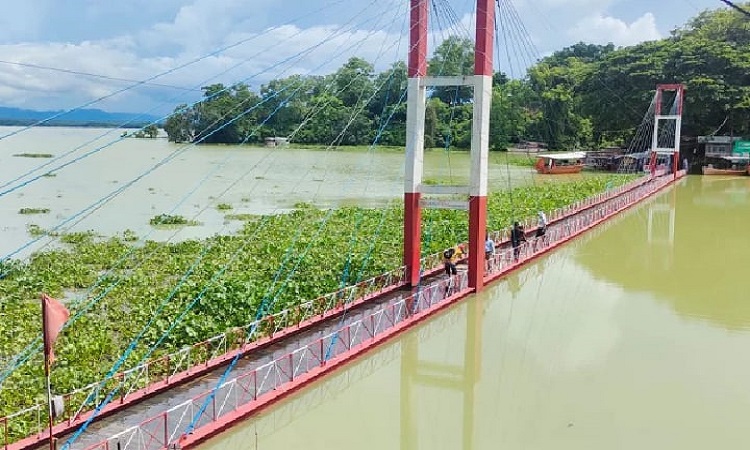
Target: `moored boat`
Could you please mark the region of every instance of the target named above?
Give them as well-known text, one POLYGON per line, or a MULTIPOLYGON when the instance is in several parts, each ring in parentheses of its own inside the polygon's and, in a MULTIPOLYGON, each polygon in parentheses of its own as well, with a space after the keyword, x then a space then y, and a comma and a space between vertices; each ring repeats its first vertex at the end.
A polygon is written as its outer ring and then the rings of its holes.
POLYGON ((703 166, 703 175, 724 175, 739 176, 744 175, 748 173, 748 168, 740 169, 718 169, 710 166, 703 166))
POLYGON ((585 152, 571 152, 569 153, 564 153, 539 155, 535 168, 539 174, 569 174, 580 173, 584 167, 584 160, 586 156, 585 152))
POLYGON ((749 158, 745 156, 725 156, 721 157, 715 157, 711 159, 715 162, 702 167, 703 175, 718 175, 739 176, 748 174, 750 170, 749 158))

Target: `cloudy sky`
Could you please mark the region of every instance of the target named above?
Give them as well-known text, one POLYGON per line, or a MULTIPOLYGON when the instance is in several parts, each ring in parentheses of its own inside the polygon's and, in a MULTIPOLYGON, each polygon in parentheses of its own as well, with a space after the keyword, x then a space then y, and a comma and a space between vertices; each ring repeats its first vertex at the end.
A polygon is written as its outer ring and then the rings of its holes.
MULTIPOLYGON (((330 73, 351 55, 361 56, 375 63, 379 70, 406 56, 405 32, 407 0, 65 0, 26 0, 5 5, 0 20, 0 105, 40 109, 66 109, 97 101, 91 106, 111 111, 166 113, 178 103, 194 101, 200 95, 194 88, 212 82, 230 83, 242 80, 256 87, 271 78, 296 73, 330 73), (46 69, 42 67, 100 75, 96 77, 46 69), (133 80, 149 80, 133 87, 133 80)), ((578 41, 626 45, 667 36, 669 31, 703 9, 723 7, 719 0, 499 0, 503 13, 500 21, 502 42, 508 45, 497 54, 499 68, 518 76, 531 60, 578 41)), ((433 12, 431 46, 450 32, 465 33, 471 26, 472 0, 434 0, 439 9, 433 12)))

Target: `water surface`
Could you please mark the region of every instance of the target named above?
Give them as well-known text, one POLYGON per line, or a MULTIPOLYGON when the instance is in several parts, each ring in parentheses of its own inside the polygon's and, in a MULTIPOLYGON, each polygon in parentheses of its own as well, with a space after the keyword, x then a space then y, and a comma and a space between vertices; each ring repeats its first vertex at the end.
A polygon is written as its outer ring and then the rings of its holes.
MULTIPOLYGON (((163 213, 178 214, 200 222, 199 226, 184 227, 177 231, 176 239, 207 236, 217 233, 229 233, 240 227, 240 222, 226 220, 225 214, 268 214, 286 212, 299 202, 312 203, 323 208, 344 205, 372 207, 384 205, 403 196, 404 153, 375 147, 372 151, 277 149, 242 146, 212 145, 199 147, 173 144, 164 139, 123 139, 113 145, 108 144, 119 139, 121 130, 53 127, 32 129, 0 141, 0 187, 0 210, 1 226, 0 255, 4 256, 30 239, 26 226, 34 224, 48 230, 66 221, 61 231, 93 230, 105 236, 121 233, 128 229, 157 240, 171 239, 176 230, 154 230, 149 224, 150 218, 163 213), (22 215, 18 213, 21 208, 49 208, 50 214, 22 215), (13 157, 23 153, 48 153, 59 159, 13 157), (174 159, 148 174, 144 174, 175 151, 180 151, 174 159), (111 193, 113 198, 94 209, 81 213, 111 193), (224 212, 215 209, 220 202, 230 204, 233 210, 224 212), (57 170, 55 168, 82 156, 79 161, 57 170), (15 190, 31 178, 50 173, 15 190), (21 176, 43 165, 47 166, 26 176, 21 176)), ((429 151, 425 158, 425 180, 433 182, 459 184, 468 182, 469 162, 468 152, 429 151)), ((490 167, 491 190, 506 190, 511 186, 538 182, 531 169, 506 165, 502 155, 492 155, 490 167)), ((0 127, 0 135, 5 135, 18 128, 0 127)))
POLYGON ((750 236, 746 231, 750 218, 750 180, 691 177, 677 187, 641 205, 392 342, 367 357, 204 445, 203 449, 415 449, 523 449, 746 448, 750 443, 745 419, 750 415, 750 357, 750 313, 746 285, 750 236))

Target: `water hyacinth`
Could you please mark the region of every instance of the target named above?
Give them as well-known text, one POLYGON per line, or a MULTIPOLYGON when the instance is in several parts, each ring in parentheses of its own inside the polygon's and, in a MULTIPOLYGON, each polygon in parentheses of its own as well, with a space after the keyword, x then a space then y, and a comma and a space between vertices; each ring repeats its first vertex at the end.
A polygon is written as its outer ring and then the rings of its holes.
MULTIPOLYGON (((6 275, 0 282, 0 361, 8 361, 40 334, 40 291, 64 300, 75 315, 86 302, 108 292, 82 317, 63 331, 56 347, 57 360, 52 373, 53 391, 63 394, 101 378, 174 289, 174 294, 123 368, 134 366, 172 322, 205 287, 203 296, 156 351, 154 357, 200 341, 251 321, 276 277, 283 282, 291 274, 287 285, 276 284, 270 314, 338 289, 341 284, 351 284, 399 267, 402 261, 402 233, 403 205, 396 201, 391 207, 375 209, 352 207, 324 210, 302 204, 290 213, 272 216, 247 216, 243 228, 235 235, 170 243, 141 241, 131 232, 105 239, 92 233, 78 233, 61 239, 63 247, 35 254, 26 261, 8 261, 2 268, 6 275), (214 283, 207 283, 234 256, 234 260, 214 283), (178 282, 197 260, 201 261, 177 288, 178 282), (81 296, 101 277, 99 284, 83 300, 81 296)), ((508 228, 512 221, 535 216, 538 210, 550 211, 604 191, 608 185, 621 185, 635 177, 616 175, 586 178, 578 181, 536 184, 490 195, 488 201, 488 230, 508 228)), ((44 399, 45 389, 40 352, 17 370, 0 386, 0 417, 44 399)), ((426 210, 423 214, 423 254, 432 254, 468 238, 466 211, 426 210)), ((13 429, 14 436, 22 436, 27 430, 13 429)))

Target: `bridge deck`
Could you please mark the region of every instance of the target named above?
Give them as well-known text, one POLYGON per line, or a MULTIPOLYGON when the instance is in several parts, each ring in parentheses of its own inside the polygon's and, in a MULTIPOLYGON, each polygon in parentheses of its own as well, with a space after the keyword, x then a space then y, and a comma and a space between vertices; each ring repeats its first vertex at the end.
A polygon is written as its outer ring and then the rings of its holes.
MULTIPOLYGON (((641 180, 615 192, 601 195, 553 214, 548 230, 547 242, 539 245, 532 238, 521 248, 517 259, 506 240, 499 245, 486 279, 493 280, 527 260, 544 252, 549 244, 562 242, 579 233, 592 223, 618 211, 632 202, 618 199, 620 193, 625 192, 636 198, 632 193, 640 189, 645 181, 641 180), (606 209, 600 206, 607 203, 611 204, 606 209)), ((145 428, 144 419, 160 415, 174 406, 183 404, 214 388, 225 370, 224 366, 214 369, 199 377, 132 405, 125 405, 118 411, 107 417, 100 418, 89 426, 87 430, 71 448, 86 448, 97 444, 126 429, 139 426, 145 428)), ((403 303, 405 299, 413 294, 409 289, 395 290, 352 307, 342 316, 333 316, 323 320, 310 329, 274 340, 271 344, 250 354, 239 361, 230 378, 256 369, 286 356, 310 343, 318 341, 323 342, 323 338, 351 324, 370 319, 374 314, 390 306, 403 303)), ((158 433, 170 442, 174 439, 167 431, 184 428, 184 417, 165 415, 163 430, 153 430, 147 434, 158 433)), ((440 270, 423 280, 423 289, 437 288, 441 282, 445 287, 446 279, 440 270)), ((453 293, 465 291, 466 277, 461 277, 461 286, 455 286, 453 293)), ((60 443, 64 443, 71 434, 60 436, 60 443)), ((533 230, 527 230, 527 236, 533 235, 533 230)))
MULTIPOLYGON (((76 449, 84 449, 130 427, 140 424, 145 418, 154 416, 214 388, 226 369, 224 365, 201 377, 154 396, 92 423, 71 448, 76 449)), ((292 352, 307 343, 315 341, 348 325, 371 315, 376 311, 399 302, 410 294, 410 289, 394 291, 348 310, 344 316, 331 318, 310 330, 282 339, 266 348, 240 359, 232 372, 231 376, 248 372, 292 352)), ((443 272, 424 278, 424 285, 434 284, 444 278, 443 272)), ((64 443, 73 433, 58 438, 60 444, 64 443)))

